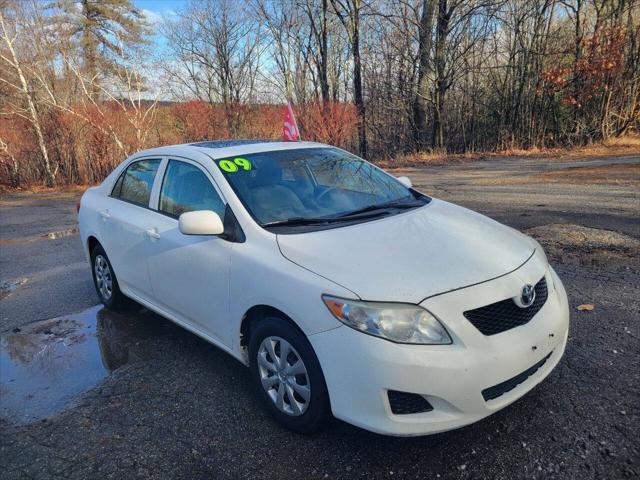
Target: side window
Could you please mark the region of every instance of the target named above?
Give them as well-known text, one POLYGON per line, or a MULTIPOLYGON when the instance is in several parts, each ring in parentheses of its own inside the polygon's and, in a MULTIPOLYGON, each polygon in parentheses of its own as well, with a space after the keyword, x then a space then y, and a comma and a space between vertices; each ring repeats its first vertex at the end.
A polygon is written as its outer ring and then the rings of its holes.
POLYGON ((112 192, 112 196, 141 206, 148 206, 154 179, 160 163, 159 159, 145 160, 131 163, 117 181, 112 192))
POLYGON ((201 170, 193 165, 180 161, 170 160, 164 177, 159 200, 159 211, 177 218, 183 213, 198 210, 211 210, 217 213, 223 220, 225 206, 209 179, 201 170))
POLYGON ((116 182, 111 193, 111 197, 119 198, 124 177, 126 173, 126 171, 121 173, 116 182))

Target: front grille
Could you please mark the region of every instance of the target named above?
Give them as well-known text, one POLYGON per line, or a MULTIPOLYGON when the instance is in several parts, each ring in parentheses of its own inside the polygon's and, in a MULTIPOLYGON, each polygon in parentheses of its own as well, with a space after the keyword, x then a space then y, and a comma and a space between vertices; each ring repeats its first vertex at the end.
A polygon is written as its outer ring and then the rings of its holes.
POLYGON ((432 406, 425 398, 417 394, 392 390, 388 390, 388 397, 392 413, 397 414, 409 414, 427 412, 433 410, 432 406))
POLYGON ((528 369, 512 378, 489 388, 482 390, 482 394, 485 401, 488 401, 496 398, 512 390, 517 386, 524 382, 540 368, 544 365, 553 352, 551 352, 540 361, 528 369))
POLYGON ((535 299, 533 304, 526 308, 522 308, 515 304, 512 298, 504 300, 472 310, 466 311, 463 314, 480 332, 487 336, 497 334, 525 324, 535 316, 545 303, 548 297, 548 290, 544 276, 535 286, 535 299))

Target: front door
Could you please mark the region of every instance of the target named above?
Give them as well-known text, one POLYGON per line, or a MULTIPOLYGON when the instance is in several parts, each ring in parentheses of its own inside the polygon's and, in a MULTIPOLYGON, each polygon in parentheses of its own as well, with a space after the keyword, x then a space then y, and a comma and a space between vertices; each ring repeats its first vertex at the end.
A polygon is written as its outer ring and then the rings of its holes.
POLYGON ((154 303, 180 320, 227 346, 231 345, 230 330, 228 321, 229 309, 229 279, 230 261, 233 244, 217 236, 183 235, 178 228, 178 218, 182 213, 199 210, 213 210, 223 219, 225 205, 208 174, 195 162, 170 159, 166 167, 159 194, 158 206, 153 225, 154 232, 148 257, 148 266, 154 294, 154 303))

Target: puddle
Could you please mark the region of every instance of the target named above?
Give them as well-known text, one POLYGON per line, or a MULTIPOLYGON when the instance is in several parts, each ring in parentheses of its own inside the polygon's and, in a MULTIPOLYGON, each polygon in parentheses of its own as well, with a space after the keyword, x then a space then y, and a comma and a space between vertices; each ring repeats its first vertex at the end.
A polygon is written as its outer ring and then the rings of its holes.
POLYGON ((2 300, 8 296, 20 286, 26 283, 29 280, 26 278, 22 278, 15 281, 7 281, 0 284, 0 300, 2 300))
POLYGON ((77 314, 34 323, 0 338, 0 416, 14 423, 29 423, 52 415, 62 410, 78 395, 93 388, 106 376, 127 363, 146 358, 145 346, 142 340, 156 334, 161 327, 168 325, 165 320, 145 309, 125 314, 117 314, 104 308, 100 305, 77 314))
POLYGON ((59 231, 50 232, 40 236, 46 239, 52 240, 68 236, 75 235, 79 233, 79 229, 80 228, 76 227, 71 228, 59 231))
POLYGON ((73 227, 67 229, 56 231, 50 232, 43 234, 35 235, 26 237, 14 238, 0 240, 0 245, 9 245, 22 243, 29 242, 33 242, 43 240, 53 240, 65 237, 79 234, 79 227, 73 227))

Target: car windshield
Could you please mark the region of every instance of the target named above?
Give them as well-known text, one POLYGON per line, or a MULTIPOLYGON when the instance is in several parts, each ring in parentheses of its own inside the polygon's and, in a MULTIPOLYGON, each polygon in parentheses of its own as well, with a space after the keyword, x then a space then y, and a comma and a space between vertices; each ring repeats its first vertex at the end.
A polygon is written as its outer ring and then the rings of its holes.
POLYGON ((397 180, 370 164, 353 155, 335 148, 308 148, 257 153, 215 160, 218 166, 242 202, 259 224, 266 228, 281 227, 326 226, 332 224, 361 221, 385 214, 391 214, 401 210, 423 205, 430 199, 407 188, 397 180))

